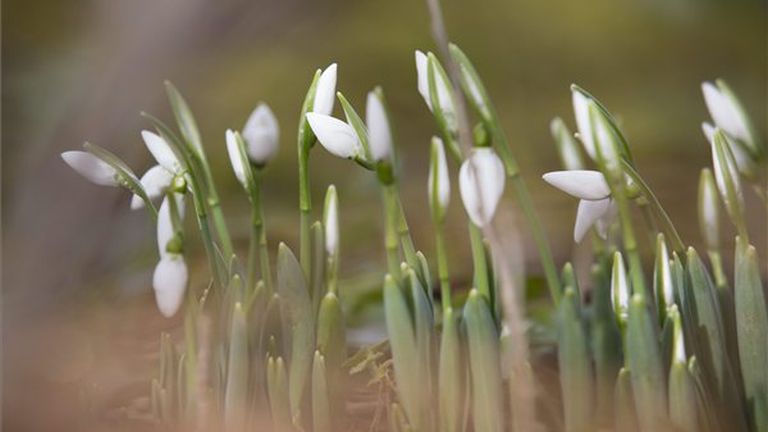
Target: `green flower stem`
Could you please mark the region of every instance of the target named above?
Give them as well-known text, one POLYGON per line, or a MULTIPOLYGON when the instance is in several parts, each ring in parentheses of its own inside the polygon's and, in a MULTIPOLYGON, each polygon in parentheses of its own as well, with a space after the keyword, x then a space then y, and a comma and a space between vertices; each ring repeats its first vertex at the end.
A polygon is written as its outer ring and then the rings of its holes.
POLYGON ((652 300, 652 294, 647 290, 643 274, 642 264, 634 231, 631 218, 631 210, 629 205, 629 201, 625 193, 623 179, 619 179, 619 181, 611 183, 612 194, 617 204, 621 227, 622 231, 623 243, 627 258, 629 267, 630 277, 632 284, 633 293, 642 293, 647 302, 652 300))
POLYGON ((385 246, 387 257, 388 272, 396 281, 400 281, 400 267, 398 232, 398 226, 401 214, 397 194, 396 184, 392 183, 390 184, 382 185, 385 216, 385 246))
POLYGON ((469 230, 474 270, 474 284, 479 293, 484 296, 493 309, 496 302, 491 291, 490 284, 488 278, 488 266, 482 232, 478 226, 469 221, 469 230))
POLYGON ((648 201, 648 203, 656 216, 657 220, 661 225, 666 238, 670 240, 672 248, 676 253, 683 254, 685 251, 685 246, 674 225, 666 212, 661 205, 658 199, 650 188, 635 169, 629 161, 621 160, 622 169, 633 181, 639 188, 642 194, 648 201))
POLYGON ((311 254, 311 201, 309 171, 309 153, 311 149, 311 145, 306 145, 300 141, 298 152, 299 176, 300 221, 300 260, 301 266, 308 281, 310 276, 311 254))
POLYGON ((231 259, 234 252, 232 241, 226 223, 212 176, 207 161, 202 161, 202 165, 207 186, 208 202, 213 220, 213 224, 221 244, 222 253, 227 261, 231 259))
POLYGON ((417 268, 418 264, 414 243, 410 234, 409 228, 400 196, 396 183, 392 185, 397 203, 397 207, 399 208, 397 225, 398 235, 403 248, 403 252, 407 263, 413 268, 417 268))
POLYGON ((451 308, 452 303, 449 270, 447 256, 445 246, 444 221, 435 220, 435 242, 438 270, 438 274, 441 292, 442 306, 444 314, 451 308))
POLYGON ((720 252, 714 249, 712 250, 708 250, 708 255, 713 272, 714 279, 717 287, 721 289, 727 288, 727 278, 724 271, 723 266, 722 258, 720 252))
POLYGON ((268 293, 272 294, 272 287, 268 249, 264 219, 264 209, 262 199, 262 190, 261 169, 257 168, 253 169, 254 179, 254 183, 251 196, 252 214, 251 225, 251 234, 248 259, 248 283, 251 290, 255 289, 257 283, 256 270, 257 255, 259 260, 260 276, 264 283, 268 293))

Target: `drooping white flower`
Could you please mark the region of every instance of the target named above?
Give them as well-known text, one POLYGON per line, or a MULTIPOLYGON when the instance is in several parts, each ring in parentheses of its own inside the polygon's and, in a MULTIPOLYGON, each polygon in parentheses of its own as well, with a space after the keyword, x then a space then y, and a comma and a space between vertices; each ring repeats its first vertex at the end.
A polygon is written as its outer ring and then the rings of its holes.
MULTIPOLYGON (((755 171, 755 163, 748 151, 741 145, 735 142, 726 135, 729 147, 736 163, 739 172, 747 176, 753 175, 755 171)), ((709 143, 713 144, 716 127, 707 122, 702 122, 702 130, 709 143)))
POLYGON ((373 160, 377 162, 391 158, 393 144, 389 122, 386 111, 381 96, 374 91, 370 91, 367 96, 366 111, 366 124, 368 131, 368 142, 373 160))
POLYGON ((306 118, 313 132, 323 147, 335 156, 347 159, 353 159, 361 155, 362 147, 357 134, 352 126, 345 122, 330 116, 316 113, 307 113, 306 118))
POLYGON ((493 149, 489 147, 475 147, 468 159, 464 161, 460 169, 459 176, 460 193, 467 213, 474 224, 481 227, 487 224, 492 220, 504 190, 506 177, 503 163, 493 149))
POLYGON ((438 204, 439 208, 432 211, 438 210, 443 214, 449 206, 451 189, 450 184, 450 180, 444 146, 442 140, 437 137, 433 137, 432 140, 431 158, 428 179, 428 188, 430 205, 438 204))
POLYGON ((161 313, 166 317, 172 317, 178 310, 182 302, 188 281, 188 272, 186 264, 182 255, 178 254, 169 254, 161 258, 156 267, 153 276, 153 285, 157 306, 161 313))
POLYGON ((748 146, 753 147, 755 143, 750 131, 749 122, 739 102, 732 93, 719 82, 717 86, 709 81, 702 83, 702 92, 709 112, 716 126, 722 129, 730 136, 743 142, 748 146))
MULTIPOLYGON (((147 148, 159 165, 151 167, 142 177, 140 181, 149 199, 154 199, 162 195, 172 183, 174 178, 183 173, 183 166, 173 150, 167 142, 157 134, 144 130, 141 134, 147 148)), ((131 203, 131 209, 143 208, 144 204, 142 198, 134 194, 131 203)))
POLYGON ((588 230, 595 224, 599 235, 605 238, 612 217, 615 209, 608 185, 603 174, 597 171, 583 170, 571 170, 569 171, 558 171, 546 173, 542 177, 545 181, 570 195, 580 199, 574 230, 574 239, 577 243, 581 241, 588 230))
POLYGON ((614 255, 611 278, 611 299, 614 311, 619 319, 627 320, 629 302, 631 295, 631 291, 623 258, 621 253, 617 251, 614 255))
POLYGON ((324 208, 323 221, 325 232, 325 246, 327 254, 332 257, 338 256, 339 242, 338 202, 338 201, 335 185, 330 185, 327 190, 324 208))
POLYGON ((242 136, 246 143, 246 148, 248 156, 253 163, 259 165, 264 165, 272 159, 277 152, 279 144, 279 129, 278 122, 274 114, 267 104, 261 102, 254 110, 249 117, 242 131, 242 136))
MULTIPOLYGON (((429 82, 429 57, 421 51, 415 50, 415 60, 417 72, 417 88, 424 100, 430 110, 434 111, 430 95, 429 82)), ((438 101, 442 111, 452 117, 455 111, 453 103, 452 93, 448 83, 436 64, 435 65, 434 76, 438 99, 438 101)))
POLYGON ((245 160, 240 150, 240 145, 236 133, 230 129, 227 129, 225 134, 226 144, 229 159, 236 177, 246 190, 249 188, 248 179, 246 170, 249 169, 247 160, 245 160))
POLYGON ((312 109, 312 112, 325 115, 332 115, 334 104, 336 97, 337 69, 337 64, 333 63, 323 71, 318 80, 316 87, 312 109))
POLYGON ((90 181, 96 184, 106 186, 118 186, 118 174, 114 168, 93 154, 83 151, 68 151, 61 154, 62 159, 72 168, 81 175, 90 181))

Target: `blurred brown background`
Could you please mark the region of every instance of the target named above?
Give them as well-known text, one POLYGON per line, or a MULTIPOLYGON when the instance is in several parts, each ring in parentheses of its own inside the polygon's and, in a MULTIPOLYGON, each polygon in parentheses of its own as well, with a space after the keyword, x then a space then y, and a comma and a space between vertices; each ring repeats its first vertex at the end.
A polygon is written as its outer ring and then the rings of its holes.
MULTIPOLYGON (((248 0, 7 0, 2 3, 2 82, 3 373, 3 425, 8 430, 76 430, 84 424, 78 410, 84 406, 102 421, 122 399, 120 392, 142 393, 159 329, 172 328, 176 322, 161 320, 151 306, 151 273, 155 259, 154 230, 144 213, 128 210, 129 195, 125 191, 93 186, 66 167, 58 155, 88 140, 116 152, 140 174, 151 164, 138 132, 149 125, 138 115, 142 109, 171 120, 161 82, 169 78, 181 89, 195 112, 215 171, 232 231, 243 245, 248 231, 246 200, 230 171, 223 140, 225 128, 240 128, 258 100, 270 103, 280 121, 282 135, 280 157, 268 168, 267 216, 272 248, 281 240, 297 246, 295 135, 299 107, 314 69, 339 62, 339 88, 362 113, 365 93, 375 85, 384 86, 403 157, 403 185, 407 210, 419 248, 432 251, 425 184, 429 136, 436 131, 415 87, 414 49, 433 49, 426 6, 418 1, 248 0)), ((703 0, 550 0, 445 0, 444 7, 450 35, 474 61, 495 100, 560 264, 572 256, 571 231, 576 202, 539 181, 541 173, 559 168, 547 122, 557 114, 573 127, 568 86, 574 81, 598 96, 622 121, 638 165, 667 208, 686 241, 699 245, 694 201, 699 168, 709 164, 709 152, 699 124, 708 117, 700 92, 700 81, 724 77, 743 100, 764 137, 766 124, 766 3, 756 0, 727 1, 703 0)), ((334 159, 319 148, 313 152, 312 177, 316 210, 327 184, 336 183, 340 191, 343 253, 342 278, 383 272, 378 191, 371 176, 347 162, 334 159)), ((449 227, 456 243, 466 242, 458 193, 454 193, 449 227)), ((752 227, 765 238, 765 217, 757 202, 749 201, 752 227)), ((523 227, 529 272, 538 272, 535 254, 523 227)), ((450 248, 459 274, 467 268, 461 247, 450 248)))

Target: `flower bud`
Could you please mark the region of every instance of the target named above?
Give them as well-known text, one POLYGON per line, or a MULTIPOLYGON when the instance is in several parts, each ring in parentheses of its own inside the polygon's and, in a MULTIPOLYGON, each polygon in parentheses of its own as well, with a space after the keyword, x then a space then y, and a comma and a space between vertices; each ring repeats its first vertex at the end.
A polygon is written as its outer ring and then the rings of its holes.
POLYGON ((327 190, 325 199, 323 217, 323 224, 325 231, 325 246, 327 254, 333 258, 338 258, 339 242, 338 207, 338 201, 336 189, 334 185, 330 185, 327 190))
POLYGON ((245 155, 241 150, 241 144, 239 135, 230 129, 227 130, 225 134, 227 151, 235 176, 247 191, 249 187, 249 180, 247 171, 249 168, 248 160, 245 160, 245 155))
POLYGON ((267 104, 261 102, 254 110, 249 117, 242 131, 242 136, 246 143, 247 154, 251 162, 259 166, 263 166, 273 158, 277 152, 279 144, 279 129, 278 122, 274 114, 267 104))
POLYGON ((317 83, 313 104, 311 112, 326 115, 332 115, 336 94, 337 72, 337 64, 333 63, 324 70, 320 76, 317 83))
POLYGON ((701 172, 699 183, 698 196, 698 206, 699 222, 703 239, 708 250, 719 250, 719 205, 717 188, 711 170, 705 167, 701 172))
POLYGON ((614 255, 611 278, 611 299, 615 313, 618 319, 622 321, 626 321, 628 314, 629 303, 631 291, 623 258, 621 253, 617 251, 614 255))
POLYGON ((307 113, 306 118, 311 128, 318 140, 323 146, 328 151, 335 156, 347 159, 353 159, 361 154, 362 150, 362 146, 356 133, 353 127, 347 123, 330 116, 314 113, 307 113))
POLYGON ((170 254, 161 258, 155 269, 153 276, 153 286, 155 293, 155 297, 158 308, 164 316, 170 318, 177 312, 181 304, 188 281, 188 272, 186 264, 182 256, 178 254, 170 254))
POLYGON ((716 85, 710 82, 706 82, 702 83, 702 91, 707 108, 716 126, 723 130, 728 135, 744 144, 753 154, 758 155, 763 152, 753 134, 750 121, 741 103, 725 82, 721 80, 717 80, 716 85))
POLYGON ((366 107, 366 124, 368 131, 368 142, 373 160, 377 162, 391 158, 393 145, 392 140, 391 130, 381 91, 378 87, 377 89, 368 93, 366 107))
POLYGON ((474 224, 481 227, 487 224, 492 220, 504 190, 506 178, 503 163, 491 147, 474 148, 470 157, 461 166, 459 176, 460 193, 467 213, 474 224))
POLYGON ((433 137, 431 143, 431 158, 430 162, 428 191, 429 193, 429 200, 433 215, 440 220, 443 218, 449 204, 450 198, 450 180, 443 141, 437 137, 433 137))

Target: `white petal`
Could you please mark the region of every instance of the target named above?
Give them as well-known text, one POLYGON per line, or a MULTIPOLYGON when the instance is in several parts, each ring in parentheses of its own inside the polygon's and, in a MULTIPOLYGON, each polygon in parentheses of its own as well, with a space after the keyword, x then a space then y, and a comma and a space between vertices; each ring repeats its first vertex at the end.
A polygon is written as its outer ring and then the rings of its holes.
POLYGON ((150 131, 144 130, 141 134, 146 146, 157 162, 171 172, 178 173, 181 169, 181 164, 176 155, 168 143, 160 136, 150 131))
POLYGON ((603 174, 599 171, 585 170, 570 170, 566 171, 557 171, 546 173, 542 177, 546 182, 567 193, 577 198, 585 200, 602 200, 610 195, 610 190, 603 174))
POLYGON ((434 195, 437 194, 437 199, 442 211, 446 210, 450 201, 450 180, 445 152, 443 143, 441 139, 437 137, 433 137, 432 142, 434 160, 431 160, 429 174, 429 183, 428 187, 430 203, 434 202, 434 195))
POLYGON ((333 63, 324 70, 318 80, 315 93, 312 111, 313 112, 326 115, 330 115, 333 111, 334 104, 336 96, 337 68, 337 64, 333 63))
POLYGON ((715 124, 731 136, 746 142, 750 142, 751 138, 748 126, 740 109, 732 99, 713 84, 705 81, 702 85, 702 90, 707 108, 715 124))
POLYGON ((505 182, 505 173, 503 163, 491 147, 474 148, 472 155, 461 166, 459 176, 460 193, 466 210, 472 222, 481 227, 489 223, 492 219, 504 190, 505 182))
POLYGON ((618 315, 623 315, 626 319, 630 296, 630 288, 625 267, 624 261, 620 252, 615 252, 614 255, 611 278, 611 298, 614 309, 618 315))
POLYGON ((306 117, 315 135, 325 149, 337 157, 346 158, 354 158, 360 154, 361 146, 357 134, 352 126, 340 120, 330 116, 314 113, 307 113, 306 117))
MULTIPOLYGON (((140 181, 149 199, 154 199, 164 194, 173 181, 174 175, 165 168, 159 165, 155 165, 146 172, 142 177, 140 181)), ((131 209, 138 209, 143 207, 145 203, 142 198, 134 194, 131 203, 131 209)))
MULTIPOLYGON (((755 163, 749 152, 740 144, 728 136, 728 145, 733 155, 739 172, 747 176, 752 176, 755 171, 755 163)), ((714 141, 715 128, 713 125, 707 122, 702 122, 702 130, 710 144, 714 141)))
POLYGON ((594 101, 588 101, 588 107, 594 129, 594 136, 596 148, 608 167, 614 169, 618 168, 619 158, 617 151, 618 144, 617 139, 609 128, 609 123, 594 101))
POLYGON ((658 253, 654 269, 654 279, 656 291, 661 290, 665 304, 668 307, 674 303, 673 288, 673 283, 668 250, 665 243, 661 242, 659 246, 658 253))
POLYGON ((106 186, 118 186, 117 175, 117 171, 108 164, 92 154, 84 151, 68 151, 61 154, 62 159, 72 168, 88 180, 96 184, 106 186))
POLYGON ((428 82, 428 60, 426 55, 422 51, 416 50, 415 53, 415 59, 417 74, 417 88, 430 110, 432 110, 428 82))
POLYGON ((177 254, 170 254, 161 258, 155 269, 153 276, 153 286, 155 293, 156 302, 159 310, 165 317, 172 317, 178 310, 182 302, 188 281, 188 269, 182 256, 177 254))
MULTIPOLYGON (((685 349, 684 336, 682 328, 682 324, 681 319, 678 312, 674 319, 673 326, 673 346, 674 344, 673 353, 674 362, 675 361, 681 364, 686 364, 687 360, 685 349)), ((673 307, 676 313, 677 311, 677 307, 675 304, 673 307)))
POLYGON ((372 91, 367 94, 366 115, 366 124, 369 136, 368 141, 372 157, 375 161, 379 161, 390 158, 392 146, 392 139, 390 127, 386 111, 381 99, 375 92, 372 91))
MULTIPOLYGON (((167 249, 168 242, 172 240, 175 234, 169 201, 166 195, 158 211, 157 230, 157 238, 159 255, 162 257, 168 254, 167 249)), ((184 204, 183 195, 174 193, 180 220, 183 219, 184 211, 184 204)))
POLYGON ((237 138, 234 132, 230 129, 228 129, 225 134, 227 151, 235 175, 239 182, 247 189, 248 185, 246 174, 246 169, 248 162, 243 159, 237 138))
POLYGON ((334 257, 338 255, 339 235, 338 210, 338 200, 335 187, 332 184, 328 189, 326 197, 324 213, 325 245, 328 255, 334 257))
POLYGON ((719 204, 717 196, 718 192, 711 175, 706 175, 702 172, 699 187, 699 217, 703 225, 703 230, 702 234, 709 249, 717 249, 719 241, 719 204))
POLYGON ((610 206, 610 198, 596 201, 584 200, 580 200, 577 211, 577 214, 574 229, 574 239, 578 244, 582 240, 587 231, 601 218, 606 214, 610 206))
POLYGON ((606 240, 608 236, 608 232, 618 212, 618 209, 615 202, 612 198, 609 198, 608 208, 605 212, 602 217, 598 219, 595 223, 595 227, 598 234, 603 240, 606 240))
POLYGON ((572 92, 572 102, 580 140, 581 140, 587 152, 592 159, 596 159, 596 153, 594 140, 589 112, 589 107, 588 103, 590 100, 579 91, 574 89, 572 92))
POLYGON ((714 138, 715 128, 711 123, 707 122, 704 122, 701 124, 702 130, 706 138, 709 143, 712 143, 714 138))
POLYGON ((277 120, 274 114, 267 104, 260 103, 249 117, 242 131, 242 135, 247 144, 247 152, 250 160, 259 165, 263 165, 273 158, 277 151, 279 143, 279 128, 277 120))

